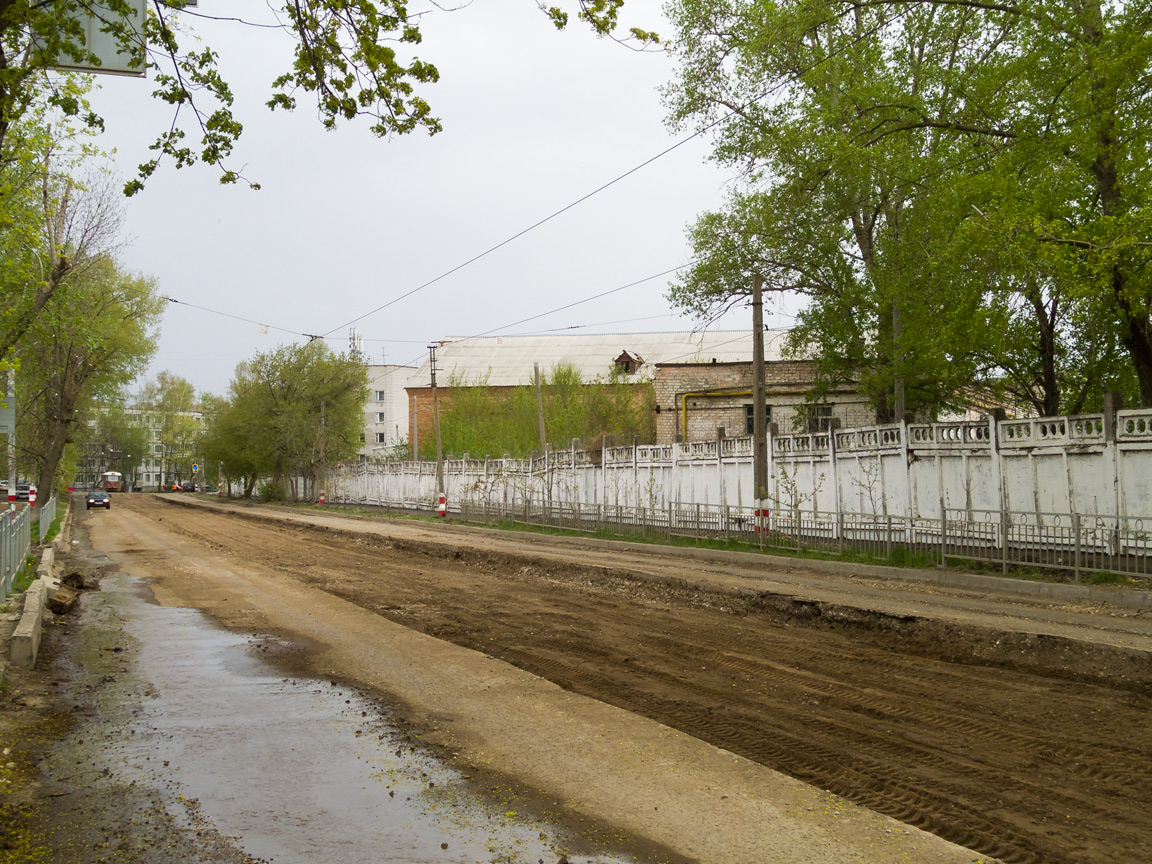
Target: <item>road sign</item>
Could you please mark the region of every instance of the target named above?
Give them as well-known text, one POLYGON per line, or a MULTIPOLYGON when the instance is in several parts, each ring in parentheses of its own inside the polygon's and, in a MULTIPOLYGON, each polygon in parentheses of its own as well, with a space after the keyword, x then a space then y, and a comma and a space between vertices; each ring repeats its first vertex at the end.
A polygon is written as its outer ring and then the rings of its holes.
POLYGON ((195 473, 199 471, 199 467, 198 463, 193 463, 192 467, 192 471, 195 473))

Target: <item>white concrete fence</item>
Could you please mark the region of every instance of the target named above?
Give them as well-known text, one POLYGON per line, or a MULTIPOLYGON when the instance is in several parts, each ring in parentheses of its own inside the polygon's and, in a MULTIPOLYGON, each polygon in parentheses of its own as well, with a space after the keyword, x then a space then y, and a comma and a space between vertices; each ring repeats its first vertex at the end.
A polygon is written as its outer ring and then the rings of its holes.
MULTIPOLYGON (((997 548, 1006 563, 1008 544, 1058 546, 1079 564, 1081 550, 1137 550, 1142 558, 1152 532, 1152 409, 1111 414, 1038 419, 897 425, 769 437, 769 530, 842 543, 858 525, 885 526, 887 543, 935 544, 958 555, 972 545, 997 548)), ((709 441, 548 452, 534 459, 447 460, 443 469, 449 511, 517 513, 565 511, 576 521, 606 521, 608 512, 643 511, 651 516, 629 515, 625 521, 677 528, 677 514, 694 512, 697 530, 704 520, 727 537, 733 524, 741 530, 755 513, 752 438, 719 438, 709 441)), ((422 509, 434 508, 437 494, 434 462, 369 462, 346 466, 331 477, 330 501, 422 509)))
MULTIPOLYGON (((943 508, 974 513, 988 510, 1136 518, 1152 514, 1152 410, 1119 411, 1111 424, 1104 415, 1038 419, 882 426, 803 435, 771 436, 769 451, 769 503, 774 509, 920 517, 937 517, 943 508)), ((664 507, 672 503, 753 507, 751 437, 674 444, 615 447, 601 451, 561 450, 531 459, 447 459, 443 470, 450 510, 463 502, 499 502, 510 505, 550 499, 569 503, 664 507)), ((437 499, 435 463, 424 462, 369 462, 348 465, 331 476, 333 501, 429 506, 437 499)))

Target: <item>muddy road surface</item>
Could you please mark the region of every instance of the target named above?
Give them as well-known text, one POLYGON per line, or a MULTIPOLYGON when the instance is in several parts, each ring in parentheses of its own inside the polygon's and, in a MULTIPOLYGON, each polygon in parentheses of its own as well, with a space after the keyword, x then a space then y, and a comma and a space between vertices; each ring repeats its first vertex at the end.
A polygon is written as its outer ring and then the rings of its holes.
MULTIPOLYGON (((592 565, 541 555, 530 538, 505 540, 502 552, 456 539, 451 545, 366 532, 355 521, 314 527, 174 504, 150 495, 117 496, 113 510, 86 515, 93 542, 129 569, 150 577, 162 604, 197 606, 234 629, 297 639, 300 671, 375 686, 368 668, 326 649, 324 633, 345 626, 326 617, 351 604, 364 619, 352 626, 402 627, 503 661, 580 695, 651 720, 978 853, 965 859, 1078 864, 1148 861, 1152 842, 1152 666, 1145 651, 988 628, 997 600, 984 598, 981 625, 803 602, 771 593, 736 593, 652 578, 633 567, 592 565)), ((427 738, 453 752, 482 752, 482 746, 432 714, 412 719, 428 724, 427 738)), ((953 860, 924 846, 908 860, 953 860)), ((642 835, 647 818, 620 811, 619 816, 642 835)), ((592 793, 572 806, 592 811, 601 797, 592 793)), ((720 860, 690 844, 681 852, 705 860, 720 860)), ((686 577, 700 569, 686 561, 686 577)))

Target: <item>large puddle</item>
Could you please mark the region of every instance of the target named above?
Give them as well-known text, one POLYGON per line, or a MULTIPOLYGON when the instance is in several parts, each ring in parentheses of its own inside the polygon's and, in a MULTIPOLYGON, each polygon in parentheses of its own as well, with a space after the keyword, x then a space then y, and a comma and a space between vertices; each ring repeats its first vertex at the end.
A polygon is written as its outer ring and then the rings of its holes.
POLYGON ((119 705, 127 719, 105 741, 99 760, 119 778, 163 791, 171 817, 190 831, 209 828, 231 838, 248 855, 278 864, 384 864, 388 862, 554 864, 559 861, 612 863, 636 860, 624 844, 611 851, 597 838, 557 827, 532 815, 513 790, 466 775, 432 757, 407 731, 393 724, 383 706, 331 681, 287 679, 260 656, 267 642, 224 631, 196 610, 160 607, 147 599, 140 583, 125 574, 105 576, 100 590, 84 597, 122 621, 129 646, 92 648, 84 664, 103 662, 118 678, 132 677, 141 703, 119 705))

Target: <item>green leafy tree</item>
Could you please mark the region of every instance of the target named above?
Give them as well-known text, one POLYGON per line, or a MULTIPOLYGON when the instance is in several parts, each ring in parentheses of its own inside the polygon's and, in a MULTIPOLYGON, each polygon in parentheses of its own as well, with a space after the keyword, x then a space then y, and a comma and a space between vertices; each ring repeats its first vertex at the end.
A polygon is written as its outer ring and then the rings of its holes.
POLYGON ((271 472, 273 464, 273 439, 263 427, 265 419, 261 400, 255 390, 260 384, 249 375, 247 364, 241 364, 230 386, 230 396, 216 404, 208 419, 208 426, 203 444, 207 466, 216 466, 229 490, 234 479, 240 481, 243 497, 251 497, 261 475, 271 472))
MULTIPOLYGON (((53 106, 97 129, 104 123, 76 93, 55 86, 59 76, 46 77, 47 70, 58 64, 90 64, 98 60, 86 48, 81 22, 89 15, 141 72, 147 72, 154 84, 153 96, 174 107, 172 124, 150 145, 156 156, 140 166, 138 176, 126 183, 126 192, 134 195, 165 157, 179 167, 201 162, 219 167, 221 182, 232 183, 243 177, 225 164, 244 127, 232 111, 233 91, 218 70, 216 51, 195 41, 190 22, 213 17, 204 10, 187 11, 180 0, 147 0, 140 20, 137 3, 126 0, 54 0, 47 2, 0 0, 0 153, 11 124, 18 121, 39 97, 46 97, 53 106)), ((296 43, 291 66, 273 80, 267 103, 271 109, 293 110, 302 96, 313 99, 320 122, 327 128, 358 117, 367 117, 374 133, 382 137, 422 129, 434 134, 442 128, 420 90, 438 80, 437 68, 417 55, 422 14, 410 14, 406 0, 306 0, 284 3, 276 10, 283 32, 296 43)), ((577 0, 569 5, 600 35, 613 32, 623 0, 577 0)), ((560 6, 545 10, 558 27, 566 25, 568 13, 560 6)), ((653 40, 655 35, 634 29, 632 37, 653 40)), ((248 26, 230 12, 224 20, 248 26)))
POLYGON ((137 478, 135 474, 138 465, 151 456, 151 437, 147 423, 141 416, 139 411, 127 411, 124 406, 128 400, 125 389, 121 389, 111 397, 105 398, 98 397, 94 411, 95 423, 86 439, 92 459, 87 467, 89 473, 95 476, 105 470, 114 470, 122 473, 126 489, 134 488, 137 478))
POLYGON ((115 252, 122 220, 123 205, 106 178, 74 158, 57 158, 56 147, 81 146, 66 136, 53 139, 44 134, 33 134, 24 144, 16 160, 0 168, 0 261, 5 262, 0 274, 0 360, 5 357, 70 278, 81 276, 87 267, 100 266, 115 252), (33 146, 44 147, 38 154, 30 151, 33 146))
MULTIPOLYGON (((1149 77, 1152 41, 1147 0, 1125 4, 1034 2, 1015 4, 918 0, 784 2, 766 5, 750 0, 678 0, 671 8, 683 70, 668 92, 674 122, 706 125, 733 115, 716 127, 716 158, 747 169, 748 191, 725 215, 741 229, 730 239, 773 288, 808 290, 815 300, 803 316, 798 345, 815 347, 825 367, 860 377, 864 388, 879 400, 884 378, 909 384, 909 404, 937 404, 930 382, 943 375, 945 397, 963 381, 1006 379, 1042 410, 1092 401, 1090 377, 1104 363, 1112 379, 1116 344, 1126 353, 1142 404, 1152 404, 1152 339, 1148 261, 1149 77), (1093 328, 1089 351, 1069 350, 1072 335, 1087 322, 1093 328), (737 221, 751 207, 772 230, 757 232, 737 221), (1005 331, 1014 334, 1010 351, 991 351, 1005 331), (975 222, 995 226, 979 237, 975 222)), ((700 268, 674 289, 674 300, 723 290, 700 268)), ((735 269, 721 261, 713 267, 736 285, 735 269)), ((697 250, 721 258, 722 250, 697 243, 697 250)), ((696 240, 706 239, 709 225, 700 220, 696 240)), ((890 414, 878 400, 878 417, 890 414)))
MULTIPOLYGON (((67 447, 86 426, 97 398, 114 394, 143 370, 155 349, 155 333, 164 301, 156 296, 153 281, 125 274, 106 258, 72 282, 57 300, 52 315, 40 316, 19 345, 21 387, 18 392, 18 442, 26 462, 33 465, 40 489, 54 490, 58 467, 67 447)), ((130 454, 137 459, 143 451, 122 449, 138 442, 125 440, 111 443, 109 467, 124 470, 130 454)))
MULTIPOLYGON (((604 434, 630 441, 636 438, 647 444, 655 439, 655 395, 650 383, 634 384, 615 376, 606 381, 583 382, 578 369, 562 363, 542 376, 542 397, 546 439, 553 449, 567 449, 575 438, 589 444, 604 434)), ((471 382, 455 376, 448 381, 448 395, 441 407, 441 435, 443 451, 459 457, 466 453, 477 458, 511 456, 524 457, 540 449, 538 410, 534 385, 524 385, 507 389, 488 388, 486 375, 471 382)), ((435 444, 432 435, 426 435, 420 443, 421 459, 435 459, 435 444)))
POLYGON ((284 346, 240 364, 232 381, 227 407, 221 407, 211 427, 206 448, 207 457, 224 464, 226 476, 245 478, 246 494, 251 494, 258 476, 271 474, 270 487, 279 494, 286 489, 291 498, 314 497, 329 465, 352 457, 359 448, 363 421, 363 405, 367 395, 367 369, 362 363, 342 355, 336 355, 320 340, 304 344, 284 346), (306 488, 300 488, 297 479, 303 479, 306 488))
POLYGON ((145 381, 141 386, 136 402, 143 411, 150 415, 159 435, 154 435, 160 448, 159 457, 161 482, 167 485, 180 483, 192 477, 192 466, 199 457, 201 436, 203 432, 200 409, 194 386, 186 379, 163 370, 154 380, 145 381))

